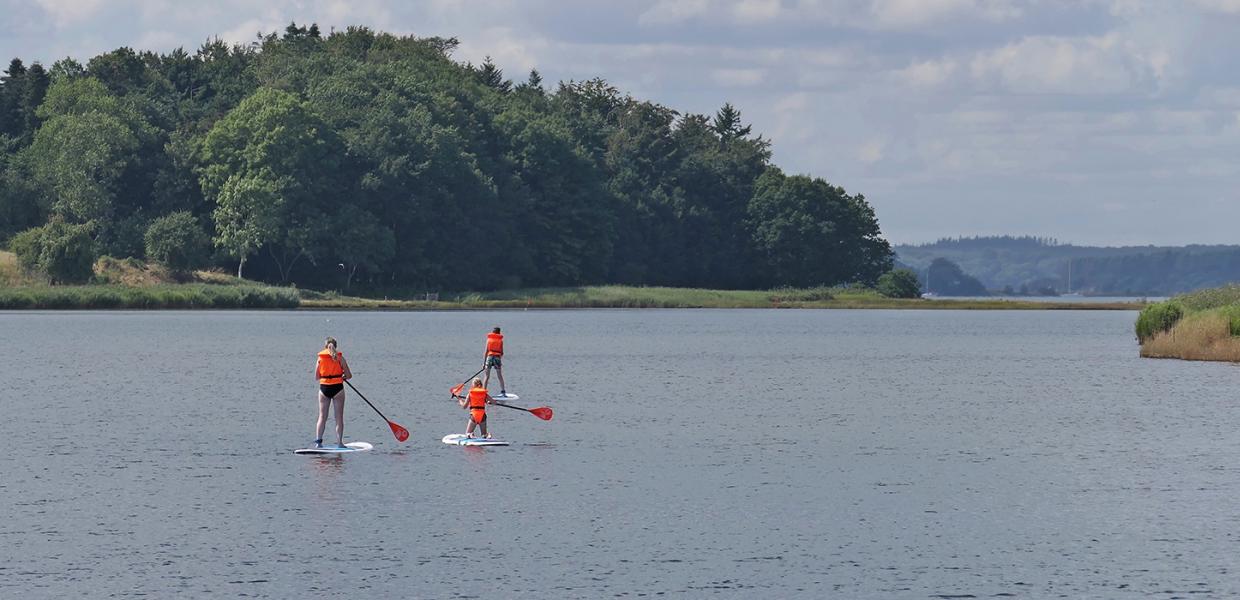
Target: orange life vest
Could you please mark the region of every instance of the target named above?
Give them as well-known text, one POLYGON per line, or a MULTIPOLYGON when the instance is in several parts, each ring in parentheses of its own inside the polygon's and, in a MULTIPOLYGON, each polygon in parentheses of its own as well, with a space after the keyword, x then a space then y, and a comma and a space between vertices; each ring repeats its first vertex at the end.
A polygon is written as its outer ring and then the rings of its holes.
POLYGON ((486 355, 503 357, 503 335, 495 333, 487 333, 486 351, 486 355))
POLYGON ((470 388, 467 406, 470 410, 486 410, 486 400, 488 393, 487 388, 483 387, 470 388))
POLYGON ((339 384, 343 383, 343 353, 337 352, 337 358, 333 360, 328 350, 324 349, 317 356, 318 360, 316 369, 320 384, 329 385, 339 384))

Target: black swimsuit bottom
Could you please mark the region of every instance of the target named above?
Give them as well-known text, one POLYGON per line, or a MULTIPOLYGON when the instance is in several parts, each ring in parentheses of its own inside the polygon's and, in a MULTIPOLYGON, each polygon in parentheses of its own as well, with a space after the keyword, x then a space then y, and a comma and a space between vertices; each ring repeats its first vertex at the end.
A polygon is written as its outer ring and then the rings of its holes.
POLYGON ((343 390, 343 383, 338 383, 336 384, 320 384, 320 391, 326 398, 332 399, 343 390))

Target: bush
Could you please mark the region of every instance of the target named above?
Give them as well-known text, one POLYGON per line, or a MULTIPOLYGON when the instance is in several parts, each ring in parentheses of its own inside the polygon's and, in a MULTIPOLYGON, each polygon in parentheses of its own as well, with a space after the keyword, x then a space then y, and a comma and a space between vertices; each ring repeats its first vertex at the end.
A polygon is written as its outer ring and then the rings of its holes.
POLYGON ((85 282, 91 278, 96 257, 96 248, 91 234, 92 226, 88 224, 75 225, 58 222, 53 222, 40 227, 29 229, 15 236, 10 245, 24 271, 42 273, 54 283, 70 283, 85 282))
POLYGON ((144 237, 146 254, 149 259, 165 266, 175 272, 183 273, 205 265, 209 259, 210 241, 206 233, 192 214, 185 211, 179 211, 154 220, 148 228, 144 237))
POLYGON ((882 296, 890 298, 919 298, 921 294, 919 281, 917 276, 913 271, 906 269, 895 269, 879 277, 876 289, 882 296))
POLYGON ((1160 333, 1170 330, 1184 315, 1184 308, 1178 301, 1171 300, 1150 305, 1143 309, 1139 315, 1136 324, 1136 333, 1138 340, 1142 343, 1160 333))

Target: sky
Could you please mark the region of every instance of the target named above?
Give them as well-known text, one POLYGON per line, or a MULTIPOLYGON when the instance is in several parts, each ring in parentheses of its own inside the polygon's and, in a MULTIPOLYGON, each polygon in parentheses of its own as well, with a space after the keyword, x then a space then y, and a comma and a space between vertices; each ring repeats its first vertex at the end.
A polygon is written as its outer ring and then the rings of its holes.
POLYGON ((1240 54, 1240 0, 405 0, 263 0, 0 0, 0 58, 49 63, 68 55, 81 60, 121 46, 160 51, 196 48, 212 36, 240 44, 290 23, 318 23, 323 31, 357 24, 398 34, 454 36, 462 43, 453 58, 478 63, 487 55, 515 81, 537 67, 546 83, 602 77, 625 92, 685 112, 711 114, 728 101, 773 144, 774 162, 787 172, 817 176, 870 200, 886 237, 894 243, 921 243, 944 237, 998 234, 1046 236, 1077 244, 1112 245, 1240 243, 1240 98, 1240 73, 1232 59, 1240 54))

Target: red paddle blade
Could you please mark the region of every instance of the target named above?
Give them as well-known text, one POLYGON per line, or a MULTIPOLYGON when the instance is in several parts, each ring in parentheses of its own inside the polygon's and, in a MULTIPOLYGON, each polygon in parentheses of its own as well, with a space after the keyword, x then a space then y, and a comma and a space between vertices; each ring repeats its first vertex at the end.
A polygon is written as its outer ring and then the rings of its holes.
POLYGON ((465 384, 463 383, 453 387, 449 389, 452 396, 457 396, 462 391, 465 384))
POLYGON ((409 437, 409 431, 403 427, 393 422, 389 421, 387 422, 397 440, 404 443, 409 437))
POLYGON ((549 407, 538 407, 536 408, 529 409, 529 412, 535 416, 543 420, 551 420, 553 416, 553 410, 549 407))

